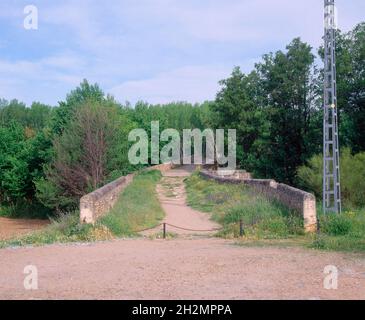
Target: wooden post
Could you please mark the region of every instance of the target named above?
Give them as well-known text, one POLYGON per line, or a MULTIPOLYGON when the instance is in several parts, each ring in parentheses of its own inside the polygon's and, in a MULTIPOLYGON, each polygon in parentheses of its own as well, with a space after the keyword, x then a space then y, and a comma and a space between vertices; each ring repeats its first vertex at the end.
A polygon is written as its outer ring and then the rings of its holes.
POLYGON ((240 237, 243 237, 245 234, 243 225, 243 221, 241 218, 240 223, 240 237))

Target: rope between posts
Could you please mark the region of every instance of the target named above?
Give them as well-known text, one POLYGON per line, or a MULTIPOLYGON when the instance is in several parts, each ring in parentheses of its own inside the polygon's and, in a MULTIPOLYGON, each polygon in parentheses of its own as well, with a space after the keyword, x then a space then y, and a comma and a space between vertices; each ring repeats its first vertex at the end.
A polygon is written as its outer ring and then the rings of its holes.
MULTIPOLYGON (((163 230, 164 238, 166 237, 166 231, 167 233, 166 227, 169 226, 173 228, 174 228, 186 231, 197 232, 209 232, 220 231, 224 229, 223 227, 221 228, 216 228, 208 230, 199 230, 186 228, 177 226, 167 223, 161 223, 158 225, 153 227, 140 230, 134 232, 138 233, 150 230, 156 229, 159 227, 163 226, 163 230)), ((245 234, 243 226, 243 222, 244 221, 240 220, 240 235, 242 236, 245 234)))
POLYGON ((223 228, 219 228, 207 230, 200 230, 192 229, 181 227, 176 226, 168 223, 162 223, 158 225, 153 227, 140 230, 135 230, 136 233, 142 232, 155 229, 159 227, 164 225, 172 227, 178 229, 186 231, 199 232, 210 232, 223 230, 223 228))
POLYGON ((186 231, 199 232, 210 232, 223 230, 223 228, 219 228, 207 230, 197 230, 186 228, 180 227, 167 223, 166 224, 166 225, 174 228, 186 231))
POLYGON ((137 233, 146 231, 155 229, 163 225, 163 223, 160 224, 156 226, 140 230, 134 230, 133 232, 137 233))

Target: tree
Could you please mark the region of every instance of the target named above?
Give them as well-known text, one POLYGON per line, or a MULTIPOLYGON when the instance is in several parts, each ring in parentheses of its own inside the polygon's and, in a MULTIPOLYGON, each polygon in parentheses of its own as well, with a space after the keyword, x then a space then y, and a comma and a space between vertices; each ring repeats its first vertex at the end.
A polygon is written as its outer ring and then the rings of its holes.
MULTIPOLYGON (((365 141, 363 138, 363 133, 365 130, 365 23, 360 23, 350 32, 343 34, 340 32, 337 33, 337 44, 336 48, 337 58, 337 77, 338 99, 338 107, 340 111, 340 131, 341 145, 349 146, 354 153, 365 151, 365 141)), ((320 52, 323 58, 323 47, 320 52)))
POLYGON ((254 164, 250 158, 252 151, 253 144, 258 138, 263 125, 264 116, 262 107, 255 103, 255 90, 251 89, 256 85, 257 75, 255 72, 248 75, 243 74, 238 66, 232 72, 231 77, 220 82, 221 88, 217 95, 215 103, 210 106, 213 114, 213 123, 216 128, 229 129, 237 129, 237 140, 238 144, 237 151, 241 166, 249 170, 254 170, 254 164))
POLYGON ((317 114, 319 111, 315 78, 317 73, 314 67, 314 57, 311 47, 297 38, 292 41, 287 47, 287 52, 279 51, 275 54, 265 55, 262 63, 256 65, 261 84, 264 90, 264 108, 269 126, 268 135, 257 145, 259 161, 258 170, 262 175, 275 178, 282 182, 294 183, 296 174, 296 168, 313 154, 312 146, 321 145, 311 140, 319 141, 318 137, 310 134, 312 120, 318 118, 317 114))
POLYGON ((36 102, 33 103, 30 108, 27 108, 25 104, 17 100, 13 100, 9 102, 3 99, 0 105, 0 125, 5 126, 9 125, 10 123, 14 121, 18 123, 24 127, 28 127, 32 129, 37 131, 42 129, 48 124, 51 117, 52 112, 52 108, 50 106, 46 105, 36 102))
POLYGON ((92 100, 85 100, 74 112, 74 117, 64 129, 61 135, 55 137, 53 144, 54 157, 50 164, 46 166, 46 179, 37 179, 37 197, 46 206, 57 209, 67 208, 77 206, 79 198, 104 184, 111 173, 117 169, 119 173, 123 170, 128 171, 129 164, 126 158, 128 151, 127 135, 131 127, 131 122, 120 115, 118 106, 110 101, 106 100, 99 102, 92 100))
POLYGON ((90 85, 86 79, 77 88, 67 95, 66 101, 59 103, 59 107, 55 111, 55 113, 51 123, 52 132, 56 134, 61 134, 64 129, 72 118, 77 108, 86 101, 92 101, 101 102, 104 100, 105 96, 104 92, 99 88, 98 84, 90 85))
POLYGON ((3 202, 14 204, 23 199, 31 197, 32 183, 31 169, 29 166, 29 160, 31 156, 31 147, 32 139, 27 139, 24 133, 24 129, 16 122, 12 122, 8 127, 0 127, 0 197, 3 202))

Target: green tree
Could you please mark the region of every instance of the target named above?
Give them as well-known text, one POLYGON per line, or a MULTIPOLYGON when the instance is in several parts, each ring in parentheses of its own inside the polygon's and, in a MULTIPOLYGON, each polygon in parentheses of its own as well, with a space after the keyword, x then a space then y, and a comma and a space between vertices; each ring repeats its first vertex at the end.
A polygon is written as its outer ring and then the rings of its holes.
POLYGON ((50 106, 46 105, 36 102, 33 103, 30 108, 27 108, 25 104, 17 100, 13 100, 9 102, 3 99, 0 105, 0 125, 5 126, 9 124, 14 121, 18 123, 24 127, 28 127, 36 131, 40 130, 46 126, 49 122, 53 110, 50 106))
POLYGON ((117 171, 121 173, 130 171, 130 167, 127 157, 129 145, 127 139, 128 133, 133 124, 126 118, 121 116, 119 106, 109 100, 100 102, 93 100, 85 100, 74 112, 73 119, 65 126, 61 135, 55 137, 53 141, 53 158, 50 164, 45 167, 46 178, 41 178, 36 181, 38 199, 46 206, 56 210, 74 207, 78 205, 79 198, 85 194, 101 186, 107 181, 109 176, 117 171))
MULTIPOLYGON (((345 208, 361 207, 365 207, 365 183, 363 178, 365 174, 365 153, 363 152, 352 156, 350 148, 344 148, 341 153, 340 161, 341 169, 341 192, 345 208)), ((300 185, 311 192, 314 192, 321 200, 322 196, 322 183, 323 161, 322 153, 311 158, 306 165, 299 167, 298 174, 300 185)))
MULTIPOLYGON (((339 32, 337 35, 337 44, 336 48, 337 58, 337 77, 338 99, 338 107, 340 111, 340 132, 341 144, 349 146, 354 153, 365 151, 365 141, 362 134, 365 130, 365 23, 360 23, 350 32, 343 34, 339 32)), ((323 57, 323 47, 320 53, 323 57)))
POLYGON ((268 135, 257 145, 258 151, 257 156, 259 160, 258 165, 258 170, 262 175, 275 178, 282 182, 294 183, 297 167, 305 162, 315 151, 313 146, 320 146, 320 136, 311 134, 313 120, 318 121, 318 115, 319 110, 316 83, 317 72, 314 66, 314 57, 311 47, 297 38, 288 45, 285 52, 279 51, 274 54, 265 55, 263 61, 256 66, 264 92, 264 108, 268 123, 268 135))
POLYGON ((237 129, 237 152, 239 161, 241 166, 249 170, 254 170, 254 164, 250 156, 253 152, 252 148, 254 143, 259 137, 263 126, 264 116, 263 107, 255 102, 255 90, 253 90, 253 84, 257 79, 257 74, 254 72, 248 75, 243 74, 238 66, 232 72, 231 77, 220 82, 221 88, 217 95, 216 102, 210 106, 213 114, 213 123, 216 128, 229 129, 237 129))
POLYGON ((59 103, 59 107, 55 111, 52 121, 51 127, 53 133, 57 134, 61 134, 64 129, 72 118, 74 114, 78 107, 86 101, 92 101, 101 102, 104 100, 105 96, 104 92, 99 88, 98 84, 90 85, 86 79, 77 88, 67 95, 66 101, 59 103))

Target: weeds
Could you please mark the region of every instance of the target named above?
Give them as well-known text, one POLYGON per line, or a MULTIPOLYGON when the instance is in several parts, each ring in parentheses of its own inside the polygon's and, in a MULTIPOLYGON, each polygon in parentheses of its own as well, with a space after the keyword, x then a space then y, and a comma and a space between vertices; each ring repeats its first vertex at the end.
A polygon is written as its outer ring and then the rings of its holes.
POLYGON ((239 236, 239 223, 242 219, 245 229, 246 237, 261 239, 267 239, 286 238, 295 235, 303 235, 303 221, 298 215, 277 202, 268 200, 263 196, 255 193, 250 189, 243 185, 238 185, 220 184, 200 178, 198 174, 195 174, 186 180, 189 205, 199 210, 212 213, 212 219, 223 225, 223 230, 217 234, 223 237, 230 238, 239 236))
POLYGON ((256 243, 261 240, 266 244, 271 240, 275 240, 274 243, 280 244, 283 239, 290 239, 290 241, 307 247, 326 250, 358 252, 365 251, 365 209, 346 210, 340 215, 326 215, 322 212, 320 202, 317 209, 320 228, 320 233, 315 235, 304 235, 303 220, 294 212, 277 202, 268 200, 261 195, 255 193, 250 189, 242 185, 236 185, 220 184, 200 178, 197 173, 186 180, 189 205, 199 210, 211 213, 214 220, 222 224, 225 228, 217 235, 226 238, 234 238, 239 237, 239 221, 242 220, 244 224, 245 234, 244 242, 256 243))
POLYGON ((123 236, 136 236, 136 230, 156 226, 163 217, 163 213, 155 193, 155 187, 161 176, 160 171, 151 171, 149 172, 144 172, 136 176, 134 180, 123 192, 111 212, 104 216, 94 225, 81 224, 79 221, 79 211, 75 211, 71 213, 63 213, 54 218, 49 226, 42 230, 17 238, 6 241, 0 241, 0 248, 11 246, 24 246, 28 245, 37 246, 46 244, 61 243, 83 242, 104 241, 123 236))
POLYGON ((365 251, 365 210, 361 209, 357 210, 344 211, 341 215, 333 214, 325 214, 319 209, 319 216, 320 232, 316 237, 309 247, 327 250, 342 251, 349 251, 354 252, 361 251, 365 251))

